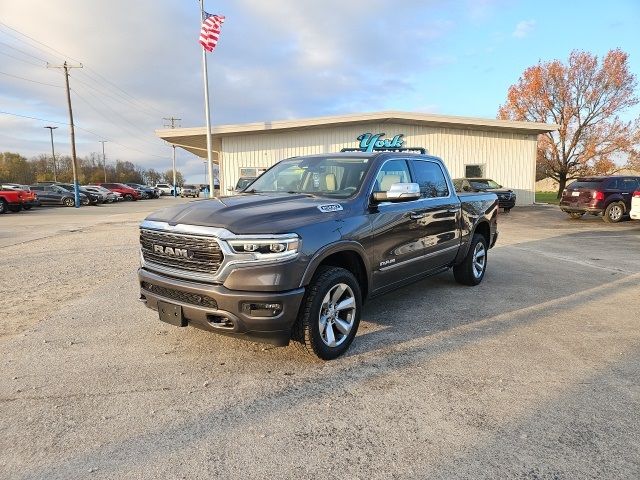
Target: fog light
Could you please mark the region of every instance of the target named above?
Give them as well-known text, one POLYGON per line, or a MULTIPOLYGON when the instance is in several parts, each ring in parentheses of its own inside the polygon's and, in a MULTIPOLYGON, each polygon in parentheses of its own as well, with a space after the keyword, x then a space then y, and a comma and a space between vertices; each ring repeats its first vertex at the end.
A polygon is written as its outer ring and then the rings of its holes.
POLYGON ((244 314, 255 317, 274 317, 278 315, 282 312, 282 303, 266 303, 252 302, 250 303, 243 303, 241 308, 244 314))

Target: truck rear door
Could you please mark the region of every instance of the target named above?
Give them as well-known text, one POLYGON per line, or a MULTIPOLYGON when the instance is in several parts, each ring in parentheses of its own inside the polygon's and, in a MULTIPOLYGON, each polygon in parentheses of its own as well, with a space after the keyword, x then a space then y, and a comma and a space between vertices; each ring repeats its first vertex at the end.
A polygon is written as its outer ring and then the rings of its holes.
POLYGON ((413 182, 420 184, 421 198, 415 206, 412 213, 414 218, 418 218, 418 222, 422 247, 422 268, 426 271, 438 268, 450 264, 456 256, 460 245, 460 236, 459 221, 461 213, 459 199, 447 179, 448 175, 437 161, 416 158, 410 160, 413 182))

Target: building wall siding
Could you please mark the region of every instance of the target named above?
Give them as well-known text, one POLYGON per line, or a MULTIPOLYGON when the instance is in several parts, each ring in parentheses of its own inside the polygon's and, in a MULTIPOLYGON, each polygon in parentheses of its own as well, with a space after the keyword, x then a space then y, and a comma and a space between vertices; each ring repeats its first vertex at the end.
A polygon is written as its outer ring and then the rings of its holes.
POLYGON ((419 126, 404 124, 380 123, 355 126, 337 126, 280 133, 276 132, 222 137, 223 164, 222 179, 223 188, 235 185, 242 167, 268 168, 278 161, 293 156, 337 152, 341 149, 358 147, 356 138, 361 134, 368 132, 374 133, 385 132, 387 138, 403 133, 406 147, 424 147, 431 154, 442 158, 453 178, 464 176, 465 164, 481 164, 485 166, 485 175, 516 191, 518 196, 518 205, 529 205, 535 201, 535 165, 537 136, 529 134, 419 126))

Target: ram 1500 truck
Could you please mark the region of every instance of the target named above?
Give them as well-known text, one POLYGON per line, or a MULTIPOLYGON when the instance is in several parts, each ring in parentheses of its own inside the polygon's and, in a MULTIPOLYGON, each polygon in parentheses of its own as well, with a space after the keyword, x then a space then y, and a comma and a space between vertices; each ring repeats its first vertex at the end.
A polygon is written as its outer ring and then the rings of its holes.
POLYGON ((443 161, 433 156, 397 151, 366 153, 342 153, 296 157, 280 161, 253 182, 241 194, 173 206, 149 215, 140 225, 141 263, 139 274, 141 300, 159 313, 159 319, 177 326, 191 325, 206 330, 284 346, 292 340, 307 352, 323 359, 334 359, 346 351, 356 335, 364 301, 414 281, 452 268, 455 279, 463 285, 478 285, 487 269, 488 250, 496 243, 498 200, 494 193, 456 193, 443 161))

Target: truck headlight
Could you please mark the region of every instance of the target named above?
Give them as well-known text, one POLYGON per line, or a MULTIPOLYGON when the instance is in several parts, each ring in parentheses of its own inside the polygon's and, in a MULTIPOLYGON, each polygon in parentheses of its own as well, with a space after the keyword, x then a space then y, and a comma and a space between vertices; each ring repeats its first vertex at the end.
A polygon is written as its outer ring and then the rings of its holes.
POLYGON ((298 252, 300 242, 297 236, 286 235, 281 237, 274 237, 266 239, 258 238, 240 238, 227 241, 235 254, 247 255, 247 258, 256 260, 263 259, 278 259, 296 256, 298 252))

